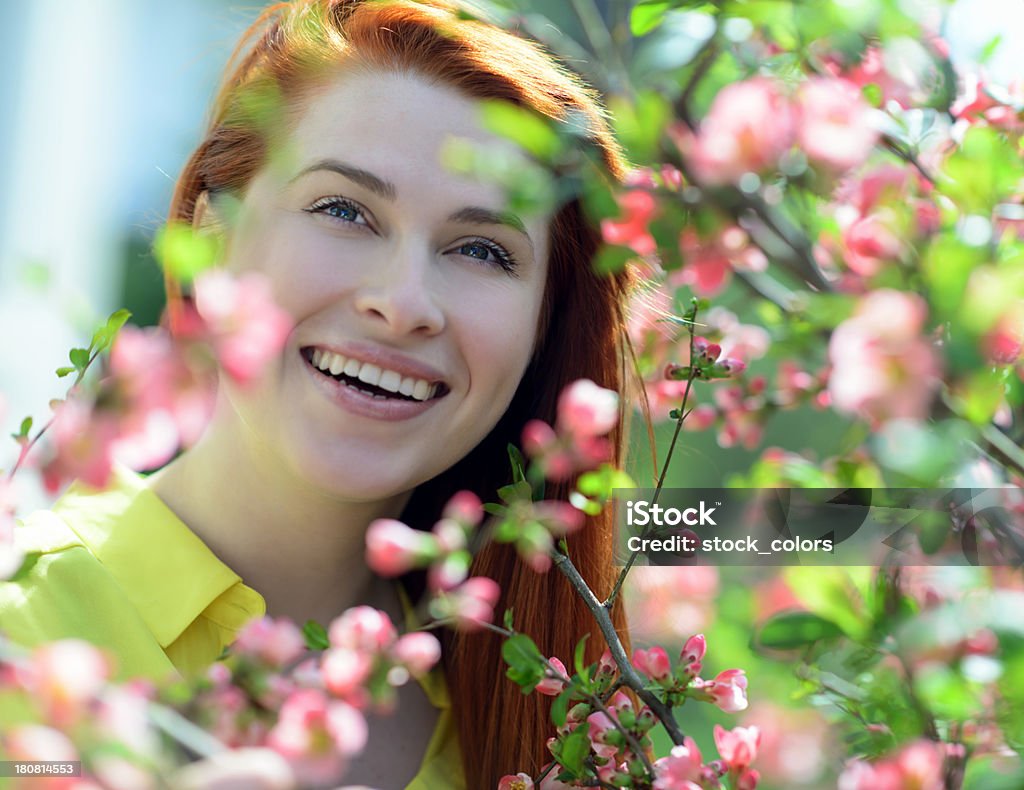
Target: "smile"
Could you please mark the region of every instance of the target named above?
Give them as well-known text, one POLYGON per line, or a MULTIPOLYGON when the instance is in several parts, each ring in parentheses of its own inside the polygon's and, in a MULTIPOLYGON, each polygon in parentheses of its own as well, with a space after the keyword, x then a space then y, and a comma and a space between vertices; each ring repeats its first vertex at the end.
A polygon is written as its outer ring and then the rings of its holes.
POLYGON ((405 366, 414 370, 399 370, 346 356, 338 352, 318 347, 303 347, 300 353, 314 377, 326 386, 334 399, 366 416, 397 418, 412 416, 447 394, 450 390, 443 381, 427 379, 412 375, 419 366, 410 361, 405 366))

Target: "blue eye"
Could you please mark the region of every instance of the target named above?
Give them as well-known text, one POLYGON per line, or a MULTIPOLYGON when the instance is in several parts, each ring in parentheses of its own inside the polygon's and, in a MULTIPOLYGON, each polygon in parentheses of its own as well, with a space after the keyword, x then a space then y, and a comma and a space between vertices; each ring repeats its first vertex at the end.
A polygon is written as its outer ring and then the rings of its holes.
POLYGON ((498 243, 491 239, 476 239, 462 244, 456 249, 457 253, 493 266, 499 267, 512 276, 516 276, 518 264, 514 256, 498 243))
POLYGON ((475 242, 471 243, 463 244, 459 249, 460 254, 486 261, 492 254, 491 249, 480 243, 475 242))
POLYGON ((341 197, 326 197, 318 200, 305 210, 309 213, 325 215, 342 222, 363 225, 367 224, 364 211, 358 205, 353 202, 341 197))

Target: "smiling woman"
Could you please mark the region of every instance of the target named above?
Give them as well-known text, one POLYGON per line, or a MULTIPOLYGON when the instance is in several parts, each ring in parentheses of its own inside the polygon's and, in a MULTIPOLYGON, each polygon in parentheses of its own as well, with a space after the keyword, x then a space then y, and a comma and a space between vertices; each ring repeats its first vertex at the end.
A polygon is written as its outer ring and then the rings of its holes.
MULTIPOLYGON (((150 478, 120 479, 108 492, 77 490, 48 516, 50 540, 49 576, 28 574, 0 600, 7 632, 28 644, 74 634, 115 650, 127 670, 156 675, 170 665, 190 672, 215 660, 246 619, 261 613, 327 622, 347 607, 366 603, 401 618, 401 596, 418 597, 415 578, 400 591, 372 575, 363 558, 366 527, 377 518, 398 518, 427 529, 455 491, 470 490, 487 502, 510 478, 505 450, 532 417, 554 423, 558 395, 569 382, 585 377, 608 389, 623 390, 629 365, 622 311, 631 276, 598 277, 590 265, 599 240, 576 201, 517 217, 500 185, 447 169, 443 155, 454 138, 512 157, 528 155, 480 125, 481 100, 504 99, 562 124, 571 121, 613 178, 621 178, 625 168, 593 93, 531 43, 437 2, 304 0, 273 6, 249 30, 220 89, 208 132, 179 178, 169 217, 224 238, 222 266, 231 273, 261 272, 295 325, 279 357, 247 388, 222 375, 213 419, 198 443, 150 478), (167 570, 219 581, 174 600, 167 570), (87 566, 92 593, 62 596, 56 586, 78 573, 87 566), (99 627, 104 609, 120 612, 119 626, 99 627), (146 519, 150 546, 130 537, 146 519), (33 583, 49 590, 45 595, 24 595, 33 583)), ((503 678, 499 639, 491 633, 457 634, 444 639, 444 683, 404 687, 399 718, 371 722, 369 747, 345 779, 381 787, 492 787, 503 773, 538 770, 546 761, 547 709, 503 678)), ((546 655, 567 655, 590 629, 589 615, 563 578, 528 570, 507 547, 490 546, 474 559, 473 573, 495 578, 503 590, 498 609, 513 608, 518 628, 531 635, 546 655)), ((610 522, 602 514, 568 540, 574 560, 598 596, 608 593, 613 570, 610 522)), ((185 299, 169 281, 172 330, 185 299)), ((567 482, 549 487, 548 498, 566 498, 567 482)), ((623 454, 619 415, 612 462, 623 454)))

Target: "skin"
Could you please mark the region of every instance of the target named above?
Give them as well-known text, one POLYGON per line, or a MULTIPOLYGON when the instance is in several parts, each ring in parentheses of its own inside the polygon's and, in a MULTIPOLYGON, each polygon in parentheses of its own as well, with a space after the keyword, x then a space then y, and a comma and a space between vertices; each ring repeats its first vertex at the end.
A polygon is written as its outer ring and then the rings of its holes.
MULTIPOLYGON (((484 438, 507 408, 532 354, 547 272, 547 216, 522 217, 522 229, 451 218, 467 206, 503 212, 506 201, 500 187, 451 173, 440 161, 441 148, 454 136, 497 147, 511 145, 480 128, 477 103, 418 76, 351 70, 310 98, 290 137, 286 164, 264 167, 242 198, 238 222, 230 228, 214 210, 198 210, 196 222, 226 233, 226 268, 237 272, 257 270, 269 277, 276 300, 296 321, 282 355, 253 387, 242 390, 223 376, 213 420, 198 444, 150 479, 154 491, 230 567, 266 598, 269 615, 328 622, 348 606, 368 603, 399 617, 393 585, 374 577, 364 563, 364 531, 373 519, 398 516, 414 488, 452 465, 484 438), (427 363, 442 372, 449 391, 424 413, 399 422, 350 414, 322 394, 299 352, 305 346, 364 341, 427 363), (359 180, 316 165, 328 160, 357 167, 394 186, 394 196, 384 197, 359 180), (496 263, 495 251, 480 246, 484 235, 519 260, 513 277, 496 263), (344 197, 350 204, 324 206, 324 198, 344 197)), ((433 714, 415 683, 403 688, 404 738, 390 719, 386 761, 372 721, 370 746, 353 775, 376 786, 397 786, 411 777, 429 739, 433 714)))

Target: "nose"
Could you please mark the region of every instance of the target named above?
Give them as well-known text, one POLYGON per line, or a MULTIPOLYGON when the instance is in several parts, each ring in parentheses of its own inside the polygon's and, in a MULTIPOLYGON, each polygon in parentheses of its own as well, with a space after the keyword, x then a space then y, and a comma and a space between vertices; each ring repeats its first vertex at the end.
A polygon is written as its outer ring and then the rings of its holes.
POLYGON ((436 261, 426 249, 412 249, 412 245, 405 245, 397 249, 389 246, 387 253, 367 262, 367 268, 355 298, 355 309, 367 320, 395 335, 420 334, 430 336, 441 332, 445 326, 445 313, 436 296, 436 261))

